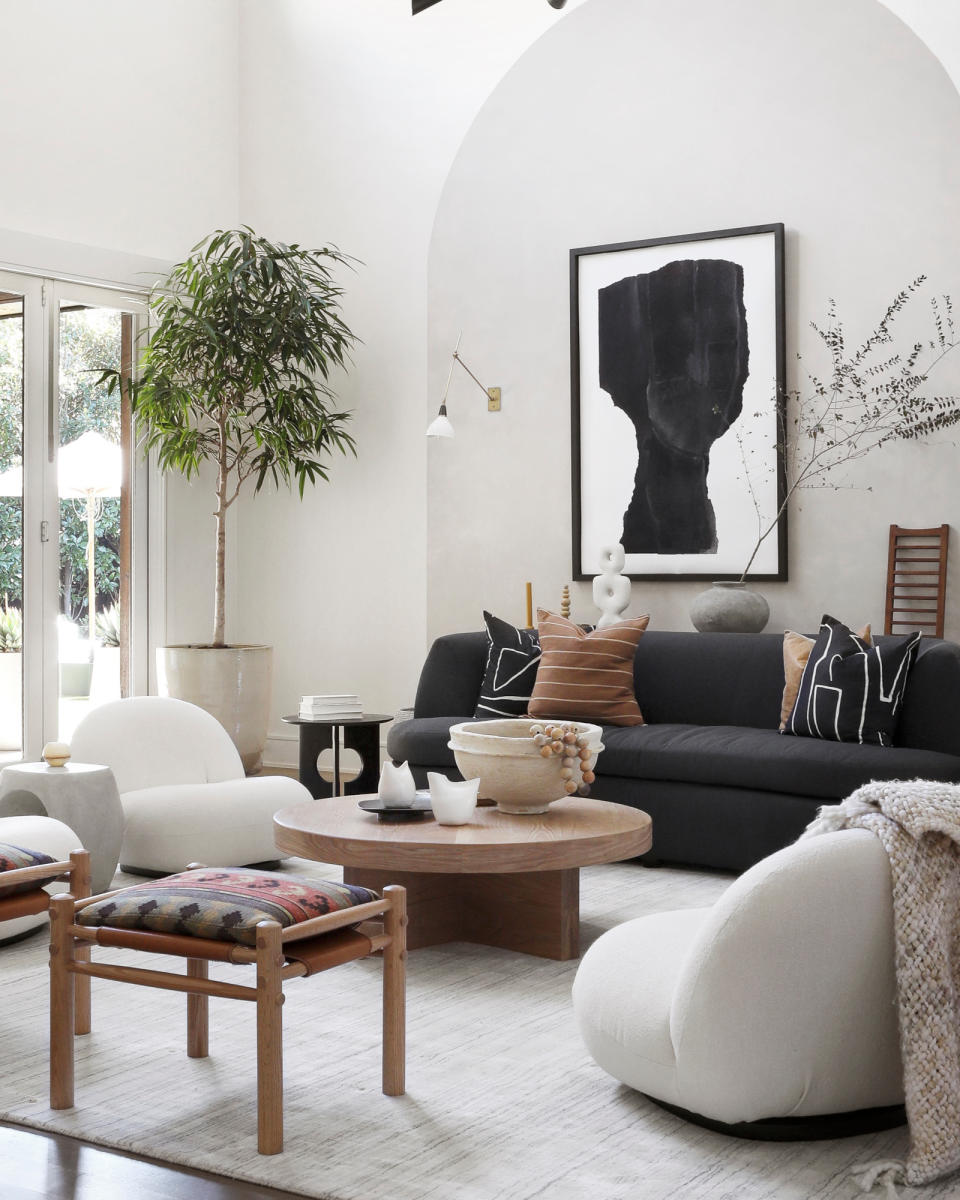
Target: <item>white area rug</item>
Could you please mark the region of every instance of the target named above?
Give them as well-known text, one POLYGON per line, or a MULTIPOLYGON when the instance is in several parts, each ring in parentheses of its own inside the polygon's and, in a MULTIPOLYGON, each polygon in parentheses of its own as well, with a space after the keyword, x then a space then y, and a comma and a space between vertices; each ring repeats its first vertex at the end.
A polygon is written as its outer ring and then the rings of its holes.
MULTIPOLYGON (((238 1002, 211 1000, 211 1058, 192 1061, 185 1056, 185 997, 94 979, 94 1031, 77 1042, 77 1109, 56 1114, 47 1107, 46 950, 43 936, 0 951, 3 1045, 0 1114, 4 1119, 326 1200, 725 1200, 848 1200, 861 1194, 847 1176, 852 1163, 905 1155, 905 1130, 830 1142, 771 1144, 729 1139, 680 1121, 609 1078, 586 1055, 577 1032, 569 996, 575 966, 460 943, 410 954, 407 1096, 391 1100, 380 1093, 380 965, 369 959, 288 986, 284 1009, 286 1149, 282 1155, 263 1159, 256 1152, 254 1008, 238 1002)), ((707 905, 729 884, 729 877, 620 864, 582 872, 582 928, 584 944, 623 920, 655 911, 707 905)), ((907 1196, 957 1197, 956 1180, 907 1196)), ((337 876, 339 869, 293 861, 298 873, 337 876)), ((236 980, 250 968, 212 967, 213 973, 236 980)), ((134 960, 120 951, 98 952, 102 958, 134 960)))

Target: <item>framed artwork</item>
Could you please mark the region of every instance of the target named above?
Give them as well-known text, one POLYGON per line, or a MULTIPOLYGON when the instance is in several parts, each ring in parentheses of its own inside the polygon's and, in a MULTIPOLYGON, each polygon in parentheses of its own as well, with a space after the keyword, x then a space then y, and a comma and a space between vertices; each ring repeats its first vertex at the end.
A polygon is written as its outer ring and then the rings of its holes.
MULTIPOLYGON (((784 495, 782 402, 785 394, 783 224, 773 224, 571 250, 571 281, 573 577, 586 580, 600 572, 601 547, 622 543, 626 560, 624 573, 635 579, 727 580, 740 578, 763 528, 773 520, 784 495)), ((787 579, 785 514, 757 553, 747 578, 758 581, 787 579)))

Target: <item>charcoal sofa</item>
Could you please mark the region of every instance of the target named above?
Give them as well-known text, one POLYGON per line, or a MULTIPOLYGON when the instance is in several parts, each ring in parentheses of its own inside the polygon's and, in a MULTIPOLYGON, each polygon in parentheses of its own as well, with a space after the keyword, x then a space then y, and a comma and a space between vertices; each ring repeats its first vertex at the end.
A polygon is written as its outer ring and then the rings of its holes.
MULTIPOLYGON (((893 747, 840 743, 782 735, 777 730, 784 682, 781 635, 713 634, 647 631, 637 649, 634 669, 636 697, 648 723, 638 728, 605 727, 593 796, 641 808, 653 817, 653 848, 646 860, 743 870, 796 838, 822 805, 838 802, 861 784, 874 780, 927 778, 960 783, 960 645, 924 638, 913 666, 893 747)), ((429 769, 459 778, 447 738, 450 725, 473 716, 484 672, 487 642, 485 632, 441 636, 431 647, 420 678, 412 719, 392 726, 387 749, 395 761, 408 761, 422 787, 429 769)))

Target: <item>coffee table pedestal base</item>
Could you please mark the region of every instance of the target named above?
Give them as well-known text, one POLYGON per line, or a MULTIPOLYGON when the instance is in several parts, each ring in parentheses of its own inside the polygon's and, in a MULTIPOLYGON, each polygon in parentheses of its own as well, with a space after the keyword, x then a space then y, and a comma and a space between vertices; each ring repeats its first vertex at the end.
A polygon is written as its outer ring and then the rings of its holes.
POLYGON ((457 941, 472 942, 562 961, 579 957, 579 869, 495 874, 426 873, 344 867, 344 881, 381 891, 387 884, 399 884, 407 889, 408 948, 413 949, 457 941))

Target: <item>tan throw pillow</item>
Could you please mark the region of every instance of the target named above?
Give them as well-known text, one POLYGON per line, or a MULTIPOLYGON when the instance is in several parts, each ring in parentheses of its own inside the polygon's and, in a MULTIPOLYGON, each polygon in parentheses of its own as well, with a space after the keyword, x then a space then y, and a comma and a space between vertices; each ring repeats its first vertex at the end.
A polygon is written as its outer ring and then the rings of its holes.
POLYGON ((541 652, 541 659, 528 711, 532 717, 583 720, 594 723, 627 726, 642 725, 644 721, 634 694, 633 663, 636 647, 649 622, 648 614, 588 632, 561 616, 538 609, 538 624, 541 652))
MULTIPOLYGON (((796 701, 802 676, 815 640, 791 631, 785 631, 784 636, 783 649, 785 684, 783 693, 779 729, 783 731, 796 701)), ((871 626, 868 622, 861 630, 857 631, 857 636, 867 643, 871 644, 871 626)))

